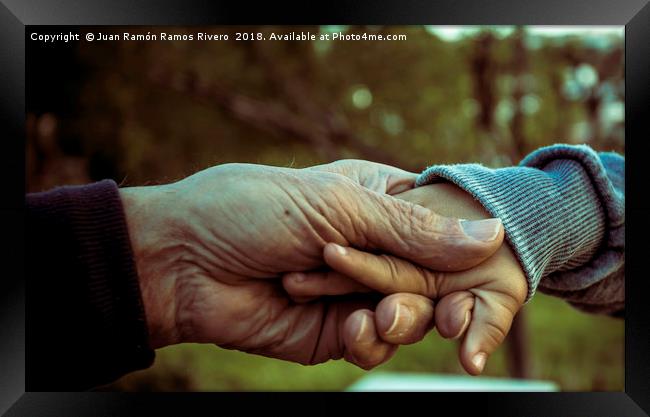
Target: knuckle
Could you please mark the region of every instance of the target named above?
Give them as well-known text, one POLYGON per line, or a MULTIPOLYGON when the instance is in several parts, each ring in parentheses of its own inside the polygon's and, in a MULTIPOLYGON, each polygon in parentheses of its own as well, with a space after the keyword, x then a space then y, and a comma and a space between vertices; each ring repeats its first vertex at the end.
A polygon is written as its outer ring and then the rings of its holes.
POLYGON ((426 229, 433 231, 433 230, 437 230, 440 225, 440 221, 441 217, 431 210, 423 206, 416 204, 410 203, 408 211, 409 216, 414 220, 411 222, 421 230, 426 229))
POLYGON ((499 298, 501 305, 514 315, 521 307, 525 301, 528 293, 528 284, 526 278, 521 274, 516 274, 510 278, 499 280, 492 289, 499 298))
POLYGON ((355 159, 351 158, 346 158, 348 159, 343 159, 333 162, 334 165, 340 167, 344 167, 346 168, 365 163, 365 161, 355 159))
POLYGON ((385 279, 380 281, 382 282, 379 290, 382 292, 388 293, 394 290, 399 284, 399 272, 398 267, 395 260, 389 255, 382 254, 379 257, 383 266, 385 279))
POLYGON ((445 272, 439 271, 423 270, 425 275, 425 280, 424 278, 425 285, 426 295, 433 298, 437 298, 440 292, 441 288, 445 281, 445 272))
POLYGON ((410 254, 420 256, 423 248, 430 246, 432 236, 428 231, 435 222, 435 214, 429 210, 415 204, 398 200, 394 200, 394 204, 384 204, 387 216, 391 226, 393 243, 399 246, 402 252, 410 256, 410 254))
POLYGON ((491 344, 495 347, 500 345, 504 340, 507 334, 507 330, 502 329, 498 324, 491 320, 485 321, 485 332, 486 336, 490 339, 491 344))
POLYGON ((345 176, 335 173, 322 173, 321 176, 321 190, 328 192, 337 192, 341 185, 345 183, 347 179, 345 176))

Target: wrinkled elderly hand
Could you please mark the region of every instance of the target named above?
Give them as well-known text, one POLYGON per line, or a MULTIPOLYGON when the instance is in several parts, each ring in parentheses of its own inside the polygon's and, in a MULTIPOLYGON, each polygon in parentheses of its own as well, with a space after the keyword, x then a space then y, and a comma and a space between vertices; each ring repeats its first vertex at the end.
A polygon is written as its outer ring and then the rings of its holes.
POLYGON ((431 210, 385 195, 411 189, 416 175, 392 167, 361 161, 342 161, 303 170, 244 164, 228 164, 210 168, 172 184, 158 186, 127 188, 121 190, 143 297, 152 347, 185 342, 213 343, 223 347, 309 364, 342 357, 367 368, 390 356, 395 347, 377 338, 372 313, 376 303, 371 300, 324 301, 297 305, 288 296, 277 278, 290 271, 308 271, 324 266, 323 250, 328 241, 365 251, 382 251, 436 270, 462 270, 480 263, 498 249, 504 236, 500 221, 461 224, 458 220, 439 216, 431 210))
MULTIPOLYGON (((324 250, 324 257, 331 271, 287 274, 283 280, 287 292, 296 300, 314 299, 321 295, 338 295, 375 290, 385 294, 394 294, 381 301, 376 314, 376 327, 381 340, 401 344, 421 340, 421 332, 410 331, 409 323, 425 321, 425 315, 429 313, 442 337, 454 339, 463 337, 459 355, 462 366, 471 374, 481 374, 487 359, 503 341, 511 326, 514 316, 522 306, 527 293, 527 282, 523 271, 510 246, 505 244, 491 257, 476 267, 461 272, 447 272, 435 271, 418 266, 391 255, 375 255, 329 243, 324 250), (436 299, 435 316, 431 301, 436 299)), ((450 183, 422 186, 396 196, 446 214, 471 219, 490 217, 483 207, 468 194, 450 183)))

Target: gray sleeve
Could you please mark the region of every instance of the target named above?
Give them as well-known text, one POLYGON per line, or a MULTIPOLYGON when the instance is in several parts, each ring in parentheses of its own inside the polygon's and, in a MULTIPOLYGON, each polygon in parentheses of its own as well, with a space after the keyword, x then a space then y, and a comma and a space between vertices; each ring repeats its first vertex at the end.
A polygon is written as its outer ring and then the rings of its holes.
POLYGON ((526 157, 517 167, 491 169, 478 164, 443 165, 429 167, 417 179, 416 186, 449 180, 469 193, 494 216, 502 219, 506 233, 506 239, 513 249, 526 275, 529 286, 527 301, 533 296, 537 288, 542 292, 562 297, 577 308, 594 313, 620 314, 624 307, 624 235, 625 231, 624 158, 616 153, 596 153, 586 145, 555 145, 539 149, 526 157))

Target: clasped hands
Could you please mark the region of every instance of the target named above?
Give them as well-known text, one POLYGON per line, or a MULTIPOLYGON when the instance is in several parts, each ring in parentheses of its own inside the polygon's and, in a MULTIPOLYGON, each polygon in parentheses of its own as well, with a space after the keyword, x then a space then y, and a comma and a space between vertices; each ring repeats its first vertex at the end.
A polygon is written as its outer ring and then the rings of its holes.
POLYGON ((390 359, 399 345, 415 343, 434 327, 443 338, 461 339, 459 360, 468 373, 480 375, 490 354, 504 341, 513 319, 526 298, 527 284, 523 271, 504 238, 503 226, 467 194, 449 183, 413 188, 416 175, 396 168, 365 161, 348 160, 302 169, 294 169, 245 164, 227 164, 210 168, 171 184, 121 189, 147 320, 152 348, 186 342, 205 343, 310 365, 341 358, 368 370, 390 359))

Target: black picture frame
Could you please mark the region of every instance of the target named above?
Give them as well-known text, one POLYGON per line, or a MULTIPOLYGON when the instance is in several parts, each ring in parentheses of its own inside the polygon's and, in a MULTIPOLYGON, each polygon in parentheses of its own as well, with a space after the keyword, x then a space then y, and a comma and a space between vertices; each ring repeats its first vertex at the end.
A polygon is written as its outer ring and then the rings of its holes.
POLYGON ((0 214, 3 232, 0 236, 3 272, 0 284, 0 411, 12 416, 48 416, 177 415, 204 409, 219 414, 225 403, 236 403, 238 412, 271 403, 280 404, 284 412, 296 410, 287 394, 254 393, 256 400, 248 400, 241 394, 136 394, 97 392, 71 393, 45 393, 25 392, 25 299, 23 265, 27 261, 24 246, 24 185, 25 65, 26 31, 30 25, 163 25, 284 24, 380 24, 508 25, 513 24, 542 25, 625 25, 626 137, 626 215, 627 219, 625 349, 625 392, 561 393, 503 393, 421 394, 395 401, 392 395, 338 395, 337 401, 328 401, 322 393, 304 393, 307 400, 302 407, 318 404, 316 412, 335 413, 361 399, 368 405, 405 412, 418 408, 435 412, 438 407, 448 410, 483 412, 487 414, 541 416, 646 416, 650 414, 650 315, 643 284, 647 269, 642 264, 648 244, 644 236, 650 236, 650 202, 641 190, 648 189, 642 158, 650 151, 650 6, 646 0, 543 0, 532 1, 498 0, 391 1, 305 2, 286 3, 270 2, 113 1, 109 2, 88 1, 2 0, 0 6, 0 117, 3 143, 0 177, 3 181, 0 214))

